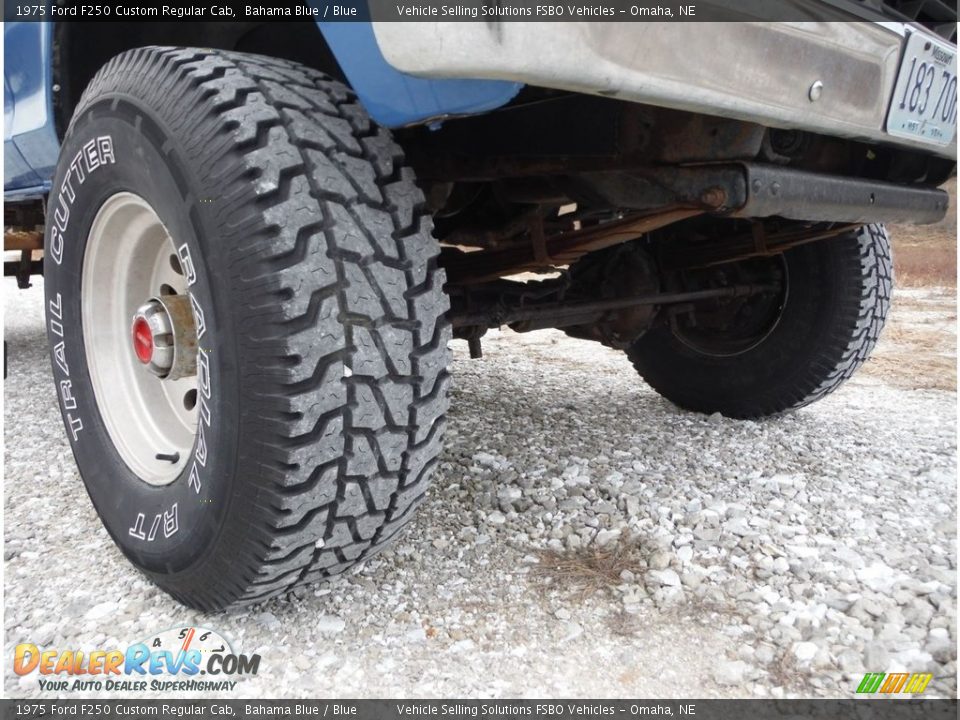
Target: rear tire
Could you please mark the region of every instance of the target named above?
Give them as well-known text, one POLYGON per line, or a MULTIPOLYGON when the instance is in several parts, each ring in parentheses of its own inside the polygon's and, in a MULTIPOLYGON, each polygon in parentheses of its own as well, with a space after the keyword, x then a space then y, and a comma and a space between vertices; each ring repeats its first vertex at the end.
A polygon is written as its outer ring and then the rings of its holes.
MULTIPOLYGON (((261 600, 342 571, 382 548, 408 520, 423 497, 440 448, 447 404, 449 331, 444 281, 421 192, 389 132, 374 125, 349 89, 310 69, 285 60, 219 51, 150 47, 119 54, 96 75, 81 100, 64 142, 50 200, 45 271, 51 349, 61 408, 81 475, 105 527, 129 560, 179 601, 199 609, 214 610, 261 600), (196 435, 172 477, 146 482, 121 446, 125 423, 105 424, 107 392, 93 383, 104 348, 131 328, 94 322, 111 292, 110 254, 98 265, 83 262, 102 239, 89 234, 99 209, 112 198, 133 195, 156 213, 181 259, 199 340, 195 421, 196 435), (97 277, 84 277, 86 268, 101 267, 97 277)), ((128 359, 115 349, 110 362, 128 359)))
POLYGON ((772 326, 754 344, 746 343, 734 351, 730 343, 717 353, 689 341, 677 327, 664 324, 645 334, 626 352, 644 380, 667 399, 684 408, 703 413, 719 412, 733 418, 761 418, 808 405, 835 390, 867 360, 876 343, 889 310, 892 288, 892 268, 889 239, 882 225, 869 225, 847 235, 800 246, 783 254, 788 290, 772 326))

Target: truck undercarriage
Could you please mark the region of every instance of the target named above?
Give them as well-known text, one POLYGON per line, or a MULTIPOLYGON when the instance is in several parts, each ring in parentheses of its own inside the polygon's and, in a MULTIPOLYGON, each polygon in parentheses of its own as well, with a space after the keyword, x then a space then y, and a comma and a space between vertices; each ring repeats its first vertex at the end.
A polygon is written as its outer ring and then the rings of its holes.
MULTIPOLYGON (((839 236, 867 222, 933 223, 943 218, 947 208, 947 194, 936 188, 954 169, 951 161, 912 151, 764 127, 757 124, 550 90, 528 90, 527 97, 500 112, 450 123, 439 131, 421 127, 396 132, 423 189, 441 251, 456 336, 470 341, 473 355, 479 354, 479 339, 486 329, 506 325, 519 332, 554 327, 617 347, 627 347, 652 324, 722 303, 740 305, 781 290, 775 280, 719 286, 703 279, 741 261, 779 256, 790 248, 839 236), (553 274, 551 279, 533 279, 538 274, 553 274), (505 279, 527 272, 524 279, 505 279)), ((20 259, 5 261, 5 273, 26 286, 43 265, 32 254, 42 249, 43 207, 39 202, 7 205, 5 249, 21 252, 20 259)))

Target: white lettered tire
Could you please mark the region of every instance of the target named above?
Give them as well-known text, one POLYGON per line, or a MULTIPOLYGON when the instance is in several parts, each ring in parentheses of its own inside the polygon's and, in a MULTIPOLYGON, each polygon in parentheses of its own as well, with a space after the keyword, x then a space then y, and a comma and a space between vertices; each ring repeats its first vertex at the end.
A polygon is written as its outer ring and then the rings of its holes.
POLYGON ((410 517, 423 494, 440 448, 446 404, 449 327, 435 240, 411 171, 387 131, 374 125, 348 88, 312 70, 283 60, 217 51, 150 47, 127 52, 111 60, 89 84, 66 135, 49 202, 45 270, 49 339, 62 415, 81 476, 108 532, 131 562, 178 600, 208 611, 267 598, 303 583, 336 574, 384 546, 410 517), (178 379, 150 375, 139 353, 144 345, 154 365, 172 336, 180 349, 194 347, 196 371, 178 379), (151 325, 158 302, 174 328, 169 334, 151 325), (131 325, 146 302, 149 322, 131 325), (163 300, 188 297, 175 313, 163 300), (149 342, 135 332, 150 327, 149 342))

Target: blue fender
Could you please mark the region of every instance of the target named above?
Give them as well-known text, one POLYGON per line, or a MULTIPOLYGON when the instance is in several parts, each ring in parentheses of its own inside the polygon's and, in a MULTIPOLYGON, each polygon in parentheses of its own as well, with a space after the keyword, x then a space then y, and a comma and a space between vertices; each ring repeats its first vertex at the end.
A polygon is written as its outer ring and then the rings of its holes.
POLYGON ((4 186, 6 198, 13 199, 6 191, 17 189, 20 195, 42 194, 48 189, 58 157, 59 145, 54 128, 52 102, 52 57, 51 48, 52 24, 47 22, 6 22, 4 26, 4 186))
POLYGON ((317 24, 351 85, 367 111, 379 124, 389 127, 400 127, 455 115, 483 113, 506 104, 519 92, 524 84, 507 81, 464 79, 428 79, 412 76, 398 71, 387 62, 380 49, 370 22, 325 22, 317 20, 317 24))

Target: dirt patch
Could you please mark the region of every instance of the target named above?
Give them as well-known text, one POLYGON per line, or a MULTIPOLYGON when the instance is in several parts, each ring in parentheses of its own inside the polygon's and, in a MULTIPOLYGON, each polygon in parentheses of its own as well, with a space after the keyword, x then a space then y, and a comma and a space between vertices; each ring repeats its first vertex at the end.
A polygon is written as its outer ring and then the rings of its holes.
POLYGON ((924 389, 956 391, 957 385, 956 350, 956 293, 954 289, 941 288, 923 290, 905 289, 895 293, 891 314, 874 354, 861 370, 867 375, 880 378, 888 384, 905 389, 924 389))
POLYGON ((894 348, 882 353, 878 351, 864 369, 867 375, 880 376, 889 384, 907 389, 926 389, 956 391, 957 386, 956 359, 932 351, 941 342, 937 334, 932 332, 917 332, 892 330, 890 335, 898 335, 897 344, 894 348))

